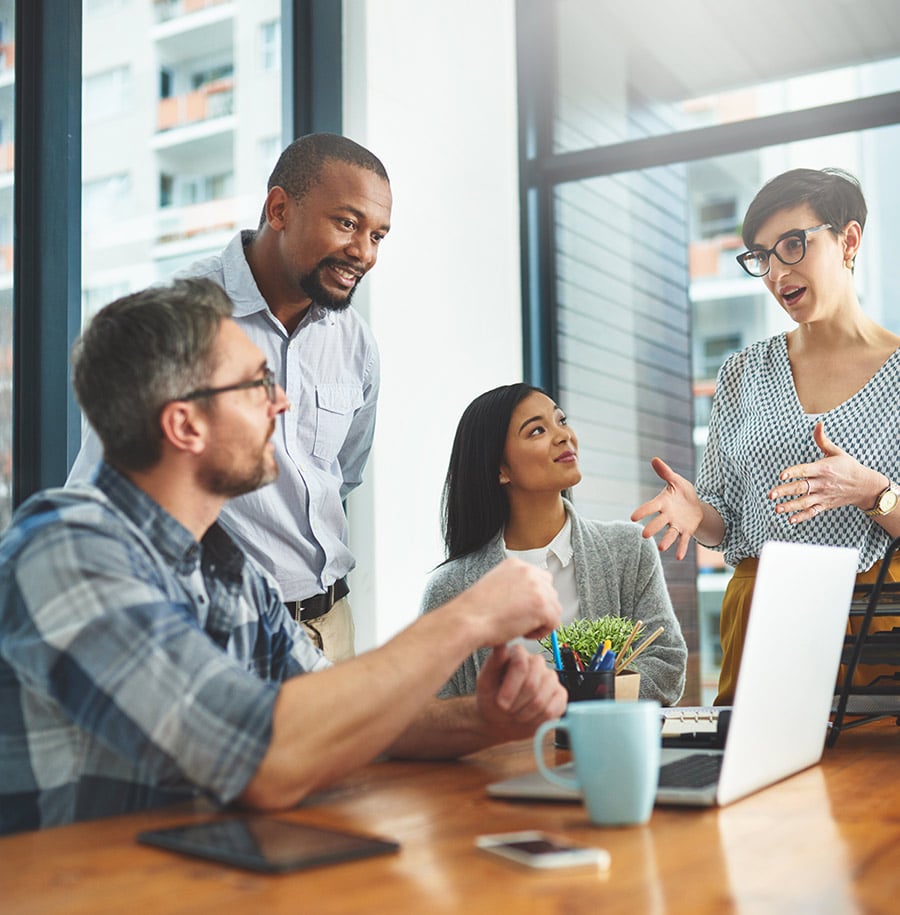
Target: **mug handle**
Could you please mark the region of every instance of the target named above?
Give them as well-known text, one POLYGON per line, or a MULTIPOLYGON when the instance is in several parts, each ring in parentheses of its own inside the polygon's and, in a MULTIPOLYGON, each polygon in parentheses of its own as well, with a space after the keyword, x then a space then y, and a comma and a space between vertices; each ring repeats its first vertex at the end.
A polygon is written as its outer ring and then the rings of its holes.
POLYGON ((540 725, 533 738, 533 748, 535 760, 539 771, 545 779, 566 789, 580 791, 577 779, 559 775, 547 766, 543 758, 543 737, 551 728, 559 728, 568 732, 568 725, 563 719, 557 719, 544 722, 540 725))

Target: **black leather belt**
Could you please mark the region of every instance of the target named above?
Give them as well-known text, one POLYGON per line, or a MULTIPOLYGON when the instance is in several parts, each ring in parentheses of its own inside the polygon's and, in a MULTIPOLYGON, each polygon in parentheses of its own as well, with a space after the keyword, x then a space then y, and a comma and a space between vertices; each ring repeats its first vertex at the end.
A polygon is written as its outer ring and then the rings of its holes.
POLYGON ((325 592, 300 601, 285 601, 286 605, 292 616, 298 621, 308 621, 322 616, 330 611, 334 604, 346 596, 350 591, 345 579, 341 578, 332 584, 325 592))

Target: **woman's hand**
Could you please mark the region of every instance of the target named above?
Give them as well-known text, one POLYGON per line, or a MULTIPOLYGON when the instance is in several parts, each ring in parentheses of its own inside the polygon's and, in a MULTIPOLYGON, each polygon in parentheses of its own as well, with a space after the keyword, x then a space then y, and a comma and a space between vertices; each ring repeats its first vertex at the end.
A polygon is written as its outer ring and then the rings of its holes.
MULTIPOLYGON (((704 520, 703 507, 692 484, 675 472, 661 458, 653 458, 651 462, 654 471, 666 484, 657 496, 637 508, 631 515, 631 520, 636 522, 655 514, 644 528, 643 537, 649 538, 664 530, 665 532, 659 542, 659 551, 665 551, 678 541, 676 557, 680 561, 687 553, 691 538, 704 520)), ((710 542, 719 542, 721 536, 710 542)))
POLYGON ((771 500, 787 499, 774 507, 778 514, 790 514, 789 523, 795 524, 810 520, 823 511, 846 505, 854 505, 864 510, 870 509, 889 482, 883 474, 866 467, 830 440, 825 433, 822 421, 815 424, 813 432, 814 441, 824 455, 821 459, 810 463, 791 466, 782 471, 779 478, 782 482, 768 493, 771 500))

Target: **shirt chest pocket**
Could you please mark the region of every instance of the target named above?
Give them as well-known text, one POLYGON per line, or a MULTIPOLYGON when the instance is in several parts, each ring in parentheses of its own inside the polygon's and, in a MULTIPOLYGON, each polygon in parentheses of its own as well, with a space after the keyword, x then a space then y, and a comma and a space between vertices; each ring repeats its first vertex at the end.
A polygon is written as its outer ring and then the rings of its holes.
POLYGON ((363 400, 362 387, 351 384, 321 384, 316 386, 316 428, 313 455, 320 460, 330 463, 335 459, 345 440, 355 412, 362 406, 363 400))

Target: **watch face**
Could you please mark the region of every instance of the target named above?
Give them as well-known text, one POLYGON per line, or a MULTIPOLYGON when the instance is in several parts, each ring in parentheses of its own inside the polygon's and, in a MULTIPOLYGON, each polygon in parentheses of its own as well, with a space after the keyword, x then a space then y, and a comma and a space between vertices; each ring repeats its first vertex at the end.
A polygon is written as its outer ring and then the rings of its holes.
POLYGON ((890 489, 883 493, 879 501, 879 508, 882 514, 889 514, 895 507, 898 501, 898 495, 891 489, 890 489))

